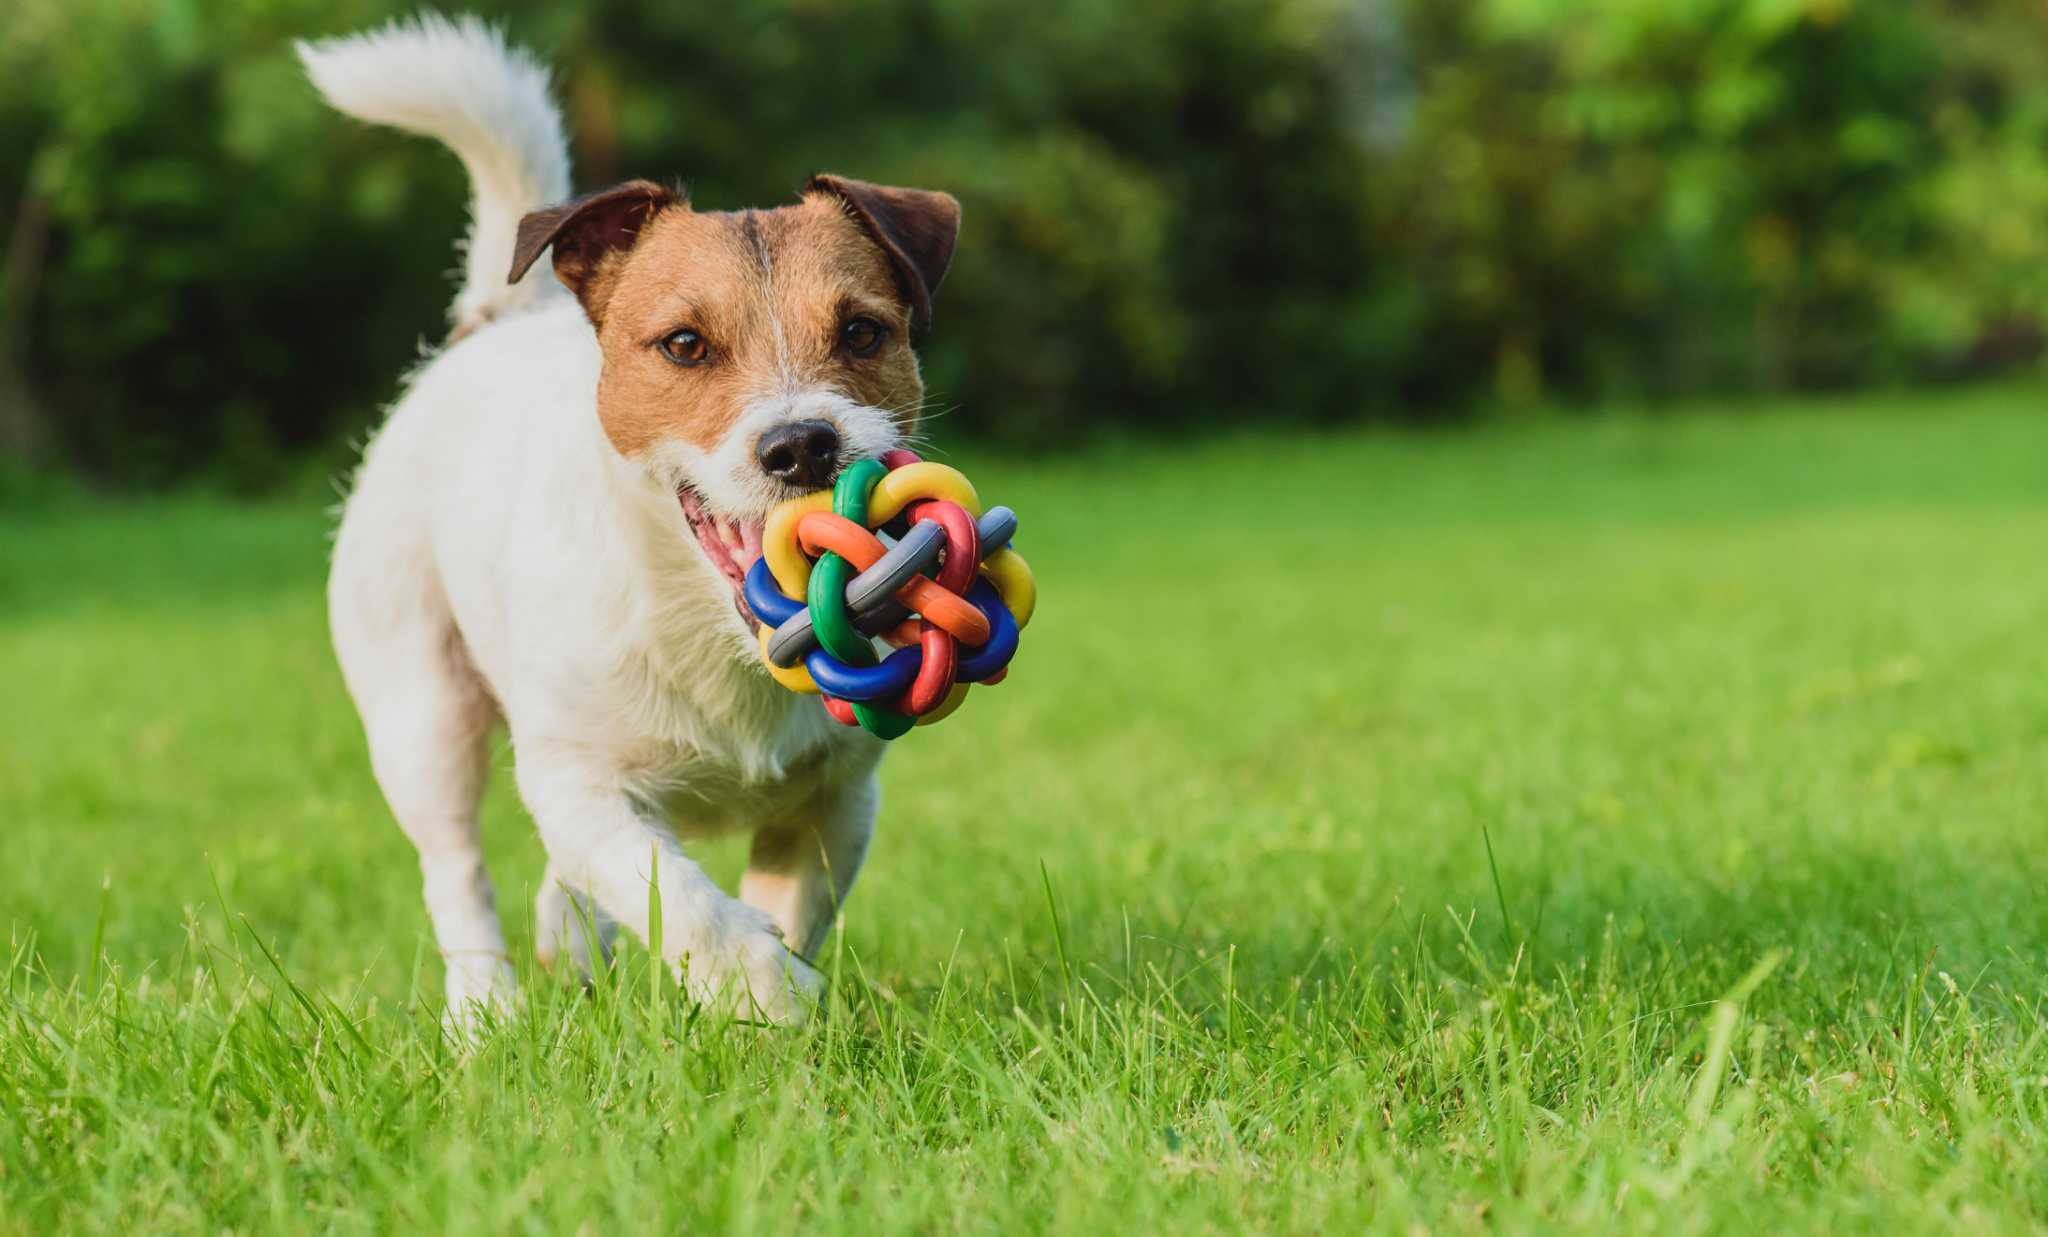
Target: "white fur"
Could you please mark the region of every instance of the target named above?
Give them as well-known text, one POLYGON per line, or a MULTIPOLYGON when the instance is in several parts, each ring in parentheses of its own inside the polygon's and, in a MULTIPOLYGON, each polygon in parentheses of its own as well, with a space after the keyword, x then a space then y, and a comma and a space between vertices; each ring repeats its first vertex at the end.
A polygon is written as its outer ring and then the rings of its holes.
POLYGON ((595 413, 600 354, 592 329, 572 297, 492 294, 488 274, 503 267, 517 217, 565 191, 559 125, 536 68, 481 25, 423 21, 301 52, 322 88, 346 110, 444 137, 478 176, 470 280, 459 304, 488 307, 497 318, 427 363, 370 445, 340 523, 329 589, 332 631, 344 675, 364 720, 374 771, 398 820, 420 851, 427 907, 447 963, 449 1012, 457 1018, 512 996, 512 975, 479 845, 476 814, 492 725, 502 717, 513 738, 518 786, 550 856, 535 927, 543 959, 593 957, 615 923, 647 935, 650 882, 661 897, 663 951, 701 999, 741 996, 775 1020, 801 1018, 820 979, 792 950, 815 949, 861 863, 879 803, 874 771, 883 746, 770 681, 733 606, 731 589, 702 554, 679 509, 673 486, 686 479, 727 515, 761 514, 780 496, 750 459, 754 436, 781 418, 828 415, 857 454, 894 445, 886 415, 816 391, 765 391, 714 453, 666 443, 640 462, 616 454, 595 413), (687 838, 732 827, 754 831, 753 857, 738 900, 719 890, 682 850, 687 838))

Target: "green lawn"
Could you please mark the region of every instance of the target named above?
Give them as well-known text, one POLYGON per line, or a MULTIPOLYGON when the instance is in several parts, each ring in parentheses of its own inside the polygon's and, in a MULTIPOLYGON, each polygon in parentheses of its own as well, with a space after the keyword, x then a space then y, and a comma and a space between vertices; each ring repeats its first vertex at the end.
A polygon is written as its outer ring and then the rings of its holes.
MULTIPOLYGON (((1633 420, 1519 423, 1459 434, 1264 435, 1026 463, 965 458, 985 494, 1018 507, 1045 598, 1013 677, 890 759, 884 829, 829 955, 831 1015, 794 1034, 700 1020, 634 949, 588 994, 529 973, 522 1011, 469 1054, 446 1043, 411 851, 382 808, 325 640, 321 588, 328 517, 318 501, 241 508, 199 498, 114 506, 77 499, 0 512, 0 908, 12 937, 0 1038, 0 1229, 456 1231, 1060 1231, 1915 1230, 2048 1228, 2048 387, 2022 386, 1633 420)), ((486 823, 509 932, 523 949, 539 847, 502 775, 486 823)), ((722 844, 706 860, 729 880, 741 852, 722 844)))

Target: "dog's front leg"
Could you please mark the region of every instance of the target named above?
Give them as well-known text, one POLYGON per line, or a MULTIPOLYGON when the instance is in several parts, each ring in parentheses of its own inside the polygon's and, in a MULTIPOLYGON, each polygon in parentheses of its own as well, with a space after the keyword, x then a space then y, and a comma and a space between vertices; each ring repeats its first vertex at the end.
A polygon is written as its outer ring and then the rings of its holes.
POLYGON ((815 1001, 823 979, 784 945, 781 932, 769 915, 725 894, 682 850, 673 834, 614 777, 596 771, 571 754, 536 746, 517 749, 518 785, 548 850, 551 871, 567 884, 587 894, 600 910, 647 941, 650 934, 650 886, 658 896, 662 926, 660 949, 695 999, 780 1023, 801 1022, 815 1001))
POLYGON ((577 888, 570 885, 562 875, 556 862, 549 862, 535 900, 535 954, 542 965, 551 970, 564 961, 585 981, 590 980, 599 966, 609 961, 617 924, 577 888))
POLYGON ((880 797, 878 779, 871 773, 850 785, 825 794, 792 819, 774 823, 756 832, 739 892, 745 902, 771 915, 789 944, 807 957, 815 956, 864 860, 877 817, 880 797))

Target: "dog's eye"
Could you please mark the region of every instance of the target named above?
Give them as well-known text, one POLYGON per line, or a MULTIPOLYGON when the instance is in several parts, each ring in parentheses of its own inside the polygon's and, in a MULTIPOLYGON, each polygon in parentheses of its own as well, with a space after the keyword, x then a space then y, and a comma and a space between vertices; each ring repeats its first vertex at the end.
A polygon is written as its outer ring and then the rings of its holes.
POLYGON ((683 329, 672 333, 661 340, 659 346, 664 355, 676 364, 686 367, 694 367, 702 364, 709 359, 710 349, 707 341, 695 330, 683 329))
POLYGON ((848 320, 841 329, 841 341, 844 347, 856 357, 869 357, 877 351, 887 336, 887 328, 873 318, 861 316, 848 320))

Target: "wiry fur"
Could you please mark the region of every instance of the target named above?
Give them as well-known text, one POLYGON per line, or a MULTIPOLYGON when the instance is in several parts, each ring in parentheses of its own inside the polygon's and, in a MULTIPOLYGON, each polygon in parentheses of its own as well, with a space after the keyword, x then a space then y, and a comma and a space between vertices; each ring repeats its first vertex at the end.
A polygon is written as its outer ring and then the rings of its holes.
MULTIPOLYGON (((602 346, 582 303, 556 291, 544 264, 510 290, 501 285, 521 215, 567 195, 567 157, 542 70, 481 24, 427 19, 299 51, 326 97, 351 114, 442 138, 460 155, 476 183, 467 277, 453 313, 459 327, 482 325, 422 368, 368 448, 338 532, 328 596, 337 655, 364 722, 374 771, 399 822, 419 849, 427 906, 445 958, 450 1012, 457 1017, 512 996, 512 976, 476 829, 490 731, 501 718, 514 739, 518 786, 550 856, 535 927, 542 956, 584 959, 604 947, 576 930, 585 915, 647 934, 650 882, 663 906, 663 951, 702 999, 738 994, 772 1019, 800 1018, 820 981, 798 954, 816 947, 860 865, 876 816, 878 743, 775 685, 760 668, 728 583, 683 525, 676 487, 687 484, 714 506, 755 518, 789 492, 761 477, 751 443, 768 426, 815 416, 835 422, 851 454, 887 449, 914 423, 921 390, 907 345, 881 369, 838 362, 815 306, 838 303, 833 278, 872 298, 894 294, 888 260, 825 203, 783 208, 793 275, 748 266, 727 294, 741 320, 802 325, 810 354, 755 370, 736 365, 716 442, 687 440, 692 372, 667 368, 623 326, 602 346), (752 858, 737 899, 720 891, 683 851, 690 836, 733 827, 753 831, 752 858), (646 449, 625 454, 598 417, 600 374, 650 411, 646 449), (807 268, 828 292, 789 291, 807 268)), ((622 269, 618 304, 657 323, 677 269, 656 244, 622 269)), ((715 246, 756 222, 664 215, 671 243, 715 246)))

